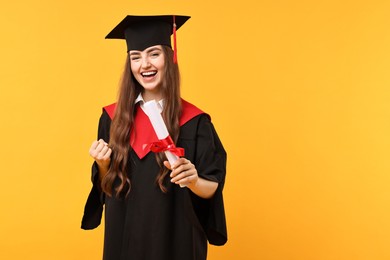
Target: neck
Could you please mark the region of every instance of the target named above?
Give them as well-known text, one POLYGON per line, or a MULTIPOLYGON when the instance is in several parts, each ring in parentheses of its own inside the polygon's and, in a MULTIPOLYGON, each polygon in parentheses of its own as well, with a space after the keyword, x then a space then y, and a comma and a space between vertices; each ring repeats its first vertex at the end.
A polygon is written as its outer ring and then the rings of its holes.
POLYGON ((144 91, 142 94, 142 96, 145 102, 151 101, 152 100, 156 100, 157 102, 161 100, 162 98, 162 94, 159 92, 144 91))

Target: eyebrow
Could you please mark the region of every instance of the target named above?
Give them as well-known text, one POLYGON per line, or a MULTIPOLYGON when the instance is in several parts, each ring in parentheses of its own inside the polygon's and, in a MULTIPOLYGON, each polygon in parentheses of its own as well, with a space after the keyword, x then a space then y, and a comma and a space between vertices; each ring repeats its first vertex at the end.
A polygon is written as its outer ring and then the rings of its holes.
POLYGON ((149 53, 157 50, 160 51, 161 51, 161 49, 157 47, 154 47, 150 49, 146 52, 149 53))
MULTIPOLYGON (((158 50, 156 51, 161 51, 163 50, 157 47, 153 47, 153 48, 147 50, 146 52, 148 53, 158 50)), ((138 55, 142 52, 140 51, 133 51, 133 52, 129 54, 131 55, 138 55)))

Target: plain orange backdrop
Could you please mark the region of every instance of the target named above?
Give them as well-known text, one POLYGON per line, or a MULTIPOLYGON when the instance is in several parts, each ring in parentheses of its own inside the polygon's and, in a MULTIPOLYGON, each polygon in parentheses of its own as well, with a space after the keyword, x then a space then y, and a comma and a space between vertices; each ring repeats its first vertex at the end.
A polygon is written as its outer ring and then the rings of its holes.
POLYGON ((79 260, 102 258, 103 226, 91 232, 79 228, 85 200, 90 188, 90 167, 92 160, 88 155, 89 144, 95 139, 101 107, 115 101, 118 83, 125 59, 125 46, 123 41, 104 40, 104 36, 127 14, 183 14, 193 16, 178 32, 178 55, 182 76, 182 96, 210 114, 228 153, 228 172, 225 193, 229 240, 225 247, 210 247, 209 260, 241 259, 250 260, 390 260, 390 164, 389 160, 390 134, 390 28, 390 1, 350 1, 342 0, 316 1, 260 0, 218 1, 191 0, 43 1, 22 0, 18 1, 2 1, 0 9, 0 81, 1 135, 0 158, 1 164, 0 259, 79 260))

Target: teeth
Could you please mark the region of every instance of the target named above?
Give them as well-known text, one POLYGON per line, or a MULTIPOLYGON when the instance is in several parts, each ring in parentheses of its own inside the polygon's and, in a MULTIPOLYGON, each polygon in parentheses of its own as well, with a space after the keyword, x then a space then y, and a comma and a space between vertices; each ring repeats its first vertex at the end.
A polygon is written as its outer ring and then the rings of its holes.
POLYGON ((143 76, 149 76, 154 75, 157 73, 154 71, 150 71, 148 72, 144 72, 140 74, 143 76))

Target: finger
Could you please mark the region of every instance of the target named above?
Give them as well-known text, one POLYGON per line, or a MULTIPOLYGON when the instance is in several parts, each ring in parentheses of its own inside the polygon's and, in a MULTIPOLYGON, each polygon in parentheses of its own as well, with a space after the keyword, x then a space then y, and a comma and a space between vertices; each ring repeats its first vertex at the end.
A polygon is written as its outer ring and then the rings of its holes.
POLYGON ((109 148, 102 158, 102 160, 106 160, 104 161, 110 160, 110 155, 111 157, 112 150, 109 148))
POLYGON ((193 175, 189 175, 191 176, 188 176, 177 181, 175 181, 175 184, 184 185, 186 186, 190 184, 196 180, 197 176, 193 175))
POLYGON ((170 161, 164 161, 163 163, 165 167, 169 169, 170 170, 172 170, 172 168, 169 162, 170 161))
POLYGON ((91 155, 94 150, 95 150, 99 143, 98 141, 94 141, 91 146, 89 150, 89 152, 91 155))
POLYGON ((99 151, 97 157, 98 160, 102 160, 102 159, 106 158, 106 155, 109 150, 110 149, 106 146, 105 145, 102 149, 102 150, 99 151))
POLYGON ((187 170, 190 170, 186 168, 182 165, 181 165, 177 168, 173 169, 170 175, 171 178, 177 176, 178 176, 187 170))
POLYGON ((175 183, 180 180, 186 177, 185 173, 183 171, 182 173, 175 175, 171 174, 171 182, 175 183))
POLYGON ((92 145, 89 151, 90 156, 94 158, 94 159, 98 156, 99 152, 97 149, 97 148, 99 144, 98 140, 97 142, 96 140, 92 145))
POLYGON ((186 159, 182 157, 183 158, 180 158, 176 161, 172 167, 172 169, 175 169, 186 163, 187 159, 186 159))
POLYGON ((110 148, 106 145, 105 145, 100 152, 100 154, 104 156, 108 151, 110 148))
POLYGON ((99 139, 98 142, 98 146, 96 148, 100 150, 104 147, 109 145, 102 139, 99 139))
POLYGON ((99 143, 104 143, 102 144, 108 145, 108 143, 106 143, 103 139, 99 139, 99 143))
POLYGON ((100 142, 99 140, 99 144, 96 149, 98 152, 98 153, 102 152, 102 151, 106 146, 107 148, 107 144, 104 142, 100 142))
POLYGON ((187 171, 195 168, 195 166, 188 160, 184 161, 187 163, 183 164, 182 164, 176 168, 175 167, 173 173, 172 171, 172 176, 174 176, 180 173, 181 172, 187 171))
POLYGON ((175 174, 171 180, 172 182, 176 182, 189 177, 196 174, 196 171, 190 170, 186 170, 188 171, 183 171, 176 175, 175 177, 175 174))
POLYGON ((96 159, 100 156, 103 156, 100 154, 105 147, 107 147, 107 144, 103 139, 99 139, 101 140, 95 141, 92 144, 89 152, 92 158, 96 159))
MULTIPOLYGON (((196 171, 195 166, 193 164, 189 163, 190 164, 183 164, 179 166, 179 167, 175 169, 171 172, 170 177, 173 178, 179 176, 179 178, 184 176, 182 175, 180 177, 180 174, 188 175, 191 171, 195 170, 196 173, 196 171)), ((190 162, 189 160, 188 162, 190 162)))

